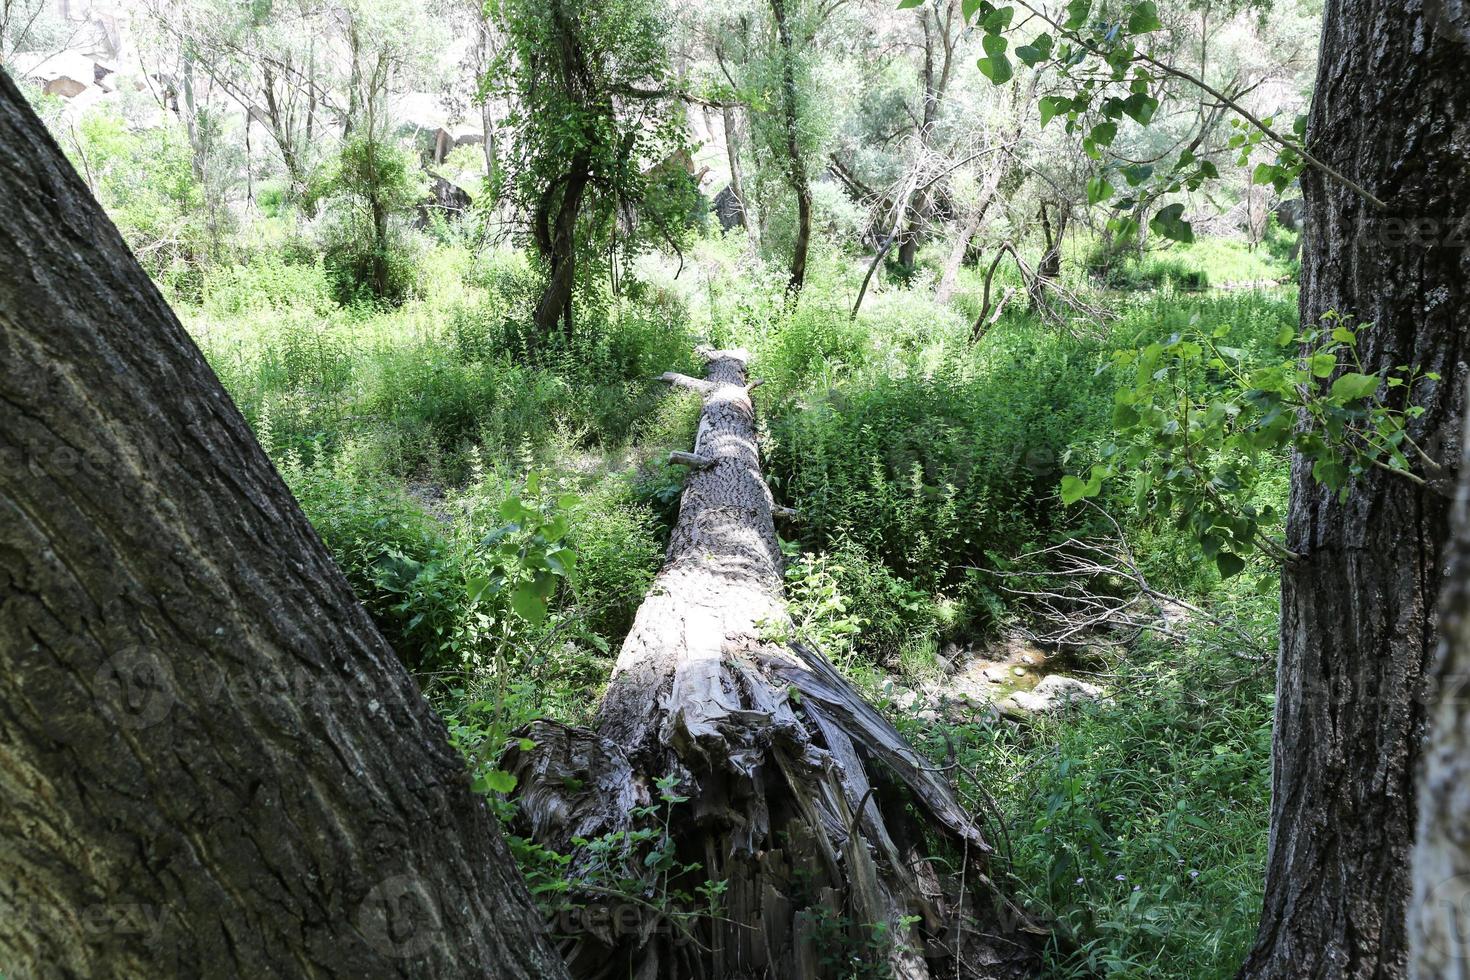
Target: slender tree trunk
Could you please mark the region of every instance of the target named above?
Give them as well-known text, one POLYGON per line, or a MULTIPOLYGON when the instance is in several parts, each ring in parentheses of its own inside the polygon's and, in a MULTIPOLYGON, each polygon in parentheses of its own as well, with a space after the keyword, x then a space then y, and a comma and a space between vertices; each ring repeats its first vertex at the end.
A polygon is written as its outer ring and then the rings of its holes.
POLYGON ((640 894, 694 893, 706 881, 724 885, 715 916, 701 916, 671 930, 668 911, 607 895, 580 896, 601 907, 589 926, 573 932, 565 956, 574 977, 676 979, 761 977, 824 980, 851 975, 850 954, 908 980, 955 975, 954 950, 998 978, 1032 974, 1023 920, 994 889, 981 864, 970 864, 968 882, 983 888, 966 898, 944 888, 921 849, 925 826, 953 843, 959 863, 975 862, 991 850, 943 781, 816 651, 777 639, 790 625, 781 595, 782 560, 773 522, 773 500, 762 477, 744 351, 707 351, 707 381, 669 374, 663 380, 699 391, 704 405, 694 452, 679 457, 692 467, 664 567, 636 616, 599 711, 596 731, 542 723, 527 732, 535 748, 513 751, 506 765, 518 775, 517 801, 533 838, 557 851, 574 853, 572 875, 612 860, 643 866, 640 857, 574 846, 575 838, 627 841, 648 830, 669 835, 677 863, 666 881, 653 874, 640 894), (669 796, 685 798, 653 822, 645 810, 669 796))
MULTIPOLYGON (((1450 506, 1444 478, 1428 489, 1377 469, 1358 479, 1345 501, 1313 481, 1307 462, 1294 461, 1287 544, 1302 557, 1283 571, 1281 654, 1277 689, 1271 832, 1264 911, 1256 944, 1241 972, 1244 978, 1398 978, 1407 974, 1408 857, 1415 826, 1414 780, 1424 727, 1424 672, 1438 640, 1434 608, 1443 576, 1450 506)), ((1303 178, 1307 217, 1300 310, 1307 326, 1332 310, 1374 325, 1362 334, 1361 355, 1368 373, 1406 362, 1443 378, 1417 386, 1414 400, 1426 410, 1409 428, 1414 439, 1451 475, 1458 464, 1466 374, 1466 325, 1470 320, 1470 268, 1462 224, 1470 211, 1470 77, 1464 70, 1465 51, 1426 16, 1420 0, 1328 0, 1309 139, 1313 152, 1388 202, 1387 212, 1375 212, 1360 197, 1310 171, 1303 178)))
POLYGON ((721 117, 730 170, 730 188, 739 205, 737 218, 741 227, 749 230, 750 226, 747 220, 748 205, 745 190, 739 150, 739 132, 738 123, 734 109, 727 104, 721 107, 721 117))
POLYGON ((782 103, 781 108, 786 147, 788 180, 796 198, 797 210, 797 229, 794 243, 787 293, 789 299, 794 301, 804 285, 811 232, 812 214, 812 198, 805 157, 800 143, 798 93, 795 74, 797 54, 788 18, 785 0, 770 0, 781 52, 782 103))
POLYGON ((0 799, 0 964, 25 977, 555 977, 564 975, 486 806, 476 798, 439 722, 365 612, 199 352, 10 80, 0 76, 0 334, 0 799))
POLYGON ((944 305, 950 300, 956 287, 960 265, 967 263, 974 264, 979 262, 979 249, 975 246, 974 239, 989 209, 996 199, 1001 185, 1014 167, 1014 159, 1010 152, 1019 140, 1026 113, 1035 97, 1038 73, 1032 73, 1025 87, 1013 86, 1011 98, 1012 124, 1003 135, 997 158, 987 174, 977 206, 962 228, 959 236, 952 246, 936 289, 936 301, 944 305))
POLYGON ((591 178, 590 163, 584 155, 578 154, 572 158, 566 178, 562 181, 559 195, 549 192, 535 219, 535 234, 539 250, 548 264, 548 279, 534 315, 535 324, 544 332, 549 332, 561 324, 566 336, 570 337, 573 328, 572 309, 575 280, 576 243, 575 234, 582 201, 591 178))
POLYGON ((1454 534, 1450 547, 1448 580, 1440 606, 1441 644, 1429 677, 1429 732, 1419 786, 1419 816, 1413 866, 1413 888, 1409 920, 1412 949, 1411 974, 1417 980, 1470 980, 1470 466, 1462 455, 1454 534))

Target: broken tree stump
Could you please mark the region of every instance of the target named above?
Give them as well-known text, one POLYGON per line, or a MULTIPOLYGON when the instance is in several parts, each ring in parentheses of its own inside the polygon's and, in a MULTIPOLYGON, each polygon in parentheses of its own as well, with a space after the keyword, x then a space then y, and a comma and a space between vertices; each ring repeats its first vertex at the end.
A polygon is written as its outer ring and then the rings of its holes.
POLYGON ((665 562, 635 618, 591 730, 544 722, 525 730, 535 748, 509 750, 504 764, 517 778, 518 819, 534 841, 573 858, 568 868, 572 894, 603 912, 558 925, 568 966, 575 977, 812 979, 852 976, 854 960, 896 978, 1033 976, 1034 930, 989 879, 985 860, 992 850, 943 780, 817 651, 783 640, 790 626, 782 597, 783 563, 773 521, 774 502, 762 475, 744 351, 701 350, 709 368, 705 380, 669 373, 662 379, 701 394, 703 409, 692 456, 708 464, 691 468, 665 562), (671 873, 646 872, 636 894, 599 886, 608 848, 587 847, 585 841, 619 841, 652 823, 677 856, 671 873), (953 900, 926 859, 925 832, 950 840, 965 866, 969 895, 953 900), (723 888, 714 914, 702 915, 693 896, 706 881, 723 888), (663 808, 667 796, 688 799, 663 808))

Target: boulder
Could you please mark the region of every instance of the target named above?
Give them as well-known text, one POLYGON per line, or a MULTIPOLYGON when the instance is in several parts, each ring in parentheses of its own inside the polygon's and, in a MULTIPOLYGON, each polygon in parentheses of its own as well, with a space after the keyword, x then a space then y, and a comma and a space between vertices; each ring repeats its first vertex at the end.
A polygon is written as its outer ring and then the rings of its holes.
POLYGON ((1073 678, 1060 675, 1049 675, 1041 680, 1032 691, 1016 691, 998 704, 1001 712, 1010 717, 1028 718, 1033 716, 1057 714, 1074 702, 1085 701, 1097 701, 1105 695, 1103 689, 1095 685, 1073 678))

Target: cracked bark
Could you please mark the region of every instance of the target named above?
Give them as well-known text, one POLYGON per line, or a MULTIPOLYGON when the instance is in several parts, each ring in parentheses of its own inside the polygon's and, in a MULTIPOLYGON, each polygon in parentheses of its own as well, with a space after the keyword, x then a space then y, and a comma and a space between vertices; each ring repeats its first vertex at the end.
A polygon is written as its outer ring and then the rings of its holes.
POLYGON ((1470 321, 1470 261, 1463 224, 1470 212, 1470 78, 1464 71, 1465 47, 1427 16, 1420 0, 1330 0, 1326 6, 1319 72, 1308 135, 1312 152, 1389 203, 1379 214, 1355 194, 1309 170, 1302 178, 1307 214, 1301 293, 1302 323, 1317 324, 1323 312, 1336 311, 1374 325, 1361 335, 1364 372, 1406 363, 1442 375, 1441 382, 1419 385, 1414 399, 1426 412, 1409 426, 1413 438, 1447 469, 1437 487, 1425 488, 1376 469, 1358 480, 1345 500, 1313 481, 1308 463, 1294 460, 1286 543, 1303 558, 1283 569, 1281 645, 1273 755, 1273 794, 1265 902, 1256 944, 1240 974, 1247 978, 1400 978, 1408 973, 1409 854, 1416 819, 1414 780, 1425 723, 1423 674, 1437 643, 1435 604, 1443 578, 1451 501, 1444 489, 1458 463, 1466 382, 1465 322, 1470 321))
POLYGON ((1470 468, 1463 458, 1447 584, 1440 604, 1441 644, 1430 674, 1428 719, 1429 730, 1419 784, 1418 823, 1413 865, 1413 886, 1409 924, 1412 951, 1411 974, 1417 980, 1470 980, 1470 819, 1470 664, 1470 478, 1470 468))
POLYGON ((444 730, 359 603, 198 350, 5 73, 0 76, 0 413, 0 867, 0 964, 26 977, 553 977, 565 975, 483 802, 473 796, 444 730))
POLYGON ((886 954, 897 978, 953 975, 954 908, 915 844, 927 829, 949 839, 971 859, 969 882, 982 884, 964 910, 975 919, 962 942, 969 977, 1027 976, 1032 967, 1024 920, 985 878, 986 843, 948 786, 816 651, 777 640, 789 624, 781 594, 782 559, 774 527, 772 497, 762 476, 743 351, 707 351, 707 380, 667 374, 664 379, 701 395, 703 410, 693 454, 714 462, 690 474, 663 568, 635 617, 592 730, 540 722, 527 732, 536 748, 510 751, 505 764, 518 776, 518 807, 530 835, 555 850, 574 853, 573 877, 591 860, 572 841, 636 829, 635 809, 658 801, 657 779, 673 776, 688 803, 675 808, 670 829, 680 862, 699 864, 678 886, 690 891, 707 879, 728 883, 722 916, 700 919, 689 938, 663 927, 641 907, 601 896, 584 896, 610 911, 567 938, 563 952, 574 977, 766 977, 814 980, 846 974, 820 960, 834 951, 834 935, 817 936, 825 921, 867 956, 870 925, 882 922, 900 942, 886 954))

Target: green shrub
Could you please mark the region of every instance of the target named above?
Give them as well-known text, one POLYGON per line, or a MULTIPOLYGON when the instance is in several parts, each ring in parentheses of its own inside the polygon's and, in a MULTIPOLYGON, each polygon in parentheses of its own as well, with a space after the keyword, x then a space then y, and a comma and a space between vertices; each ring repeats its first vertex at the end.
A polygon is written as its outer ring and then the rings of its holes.
POLYGON ((839 388, 790 401, 770 420, 769 471, 783 498, 802 511, 802 545, 821 550, 843 535, 901 576, 932 590, 949 580, 956 565, 984 563, 987 551, 1012 552, 1050 522, 1054 509, 1049 497, 1060 474, 1060 461, 1071 445, 1106 422, 1109 390, 1093 373, 1098 356, 1096 346, 1034 329, 994 334, 976 356, 950 355, 930 373, 866 372, 839 388))

